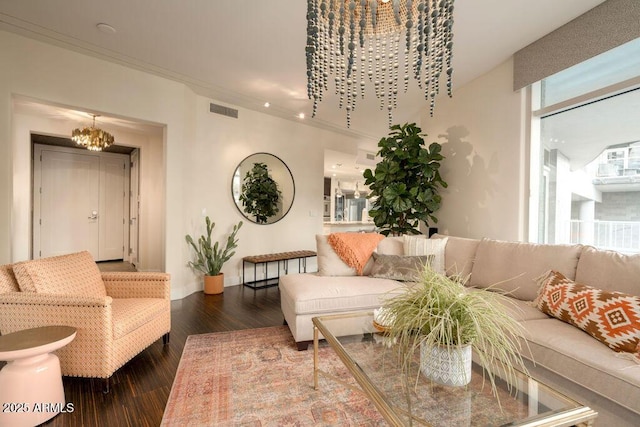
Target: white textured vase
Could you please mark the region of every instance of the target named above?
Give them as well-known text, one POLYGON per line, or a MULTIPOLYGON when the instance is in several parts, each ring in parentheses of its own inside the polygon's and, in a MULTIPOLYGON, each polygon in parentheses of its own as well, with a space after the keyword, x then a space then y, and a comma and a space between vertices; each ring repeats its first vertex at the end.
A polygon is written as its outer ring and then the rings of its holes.
POLYGON ((421 372, 428 378, 441 384, 452 386, 463 386, 468 384, 471 380, 472 350, 470 345, 460 347, 454 346, 428 346, 423 343, 420 350, 421 356, 420 360, 421 372))

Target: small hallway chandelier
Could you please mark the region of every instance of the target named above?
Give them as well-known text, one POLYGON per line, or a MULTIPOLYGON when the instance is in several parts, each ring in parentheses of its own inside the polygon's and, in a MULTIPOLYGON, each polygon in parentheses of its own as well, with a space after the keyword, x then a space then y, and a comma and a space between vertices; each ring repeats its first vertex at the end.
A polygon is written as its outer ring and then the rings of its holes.
POLYGON ((72 140, 78 145, 86 148, 92 151, 101 151, 111 146, 114 142, 114 137, 106 131, 95 127, 95 120, 98 115, 93 115, 93 123, 91 127, 84 127, 82 130, 77 128, 72 131, 72 140))
POLYGON ((308 98, 313 100, 313 117, 315 117, 319 103, 328 89, 329 75, 333 76, 335 91, 339 98, 339 106, 346 109, 347 127, 350 127, 351 117, 358 97, 364 98, 367 82, 374 85, 375 94, 380 103, 380 109, 387 111, 390 126, 393 120, 393 111, 397 106, 399 80, 401 79, 404 92, 408 89, 410 74, 416 79, 430 106, 430 115, 434 113, 435 99, 439 92, 439 84, 442 71, 446 72, 448 96, 452 95, 452 84, 453 8, 454 0, 307 0, 307 34, 306 53, 308 98))

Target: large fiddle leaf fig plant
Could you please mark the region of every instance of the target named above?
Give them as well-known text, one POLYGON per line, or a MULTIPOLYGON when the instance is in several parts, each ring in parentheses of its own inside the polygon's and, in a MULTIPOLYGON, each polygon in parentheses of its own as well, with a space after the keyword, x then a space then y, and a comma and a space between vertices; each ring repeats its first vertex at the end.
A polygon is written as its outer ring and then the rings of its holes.
POLYGON ((268 167, 265 163, 257 162, 247 173, 244 178, 241 191, 240 200, 244 208, 244 212, 255 217, 256 222, 260 224, 266 223, 269 218, 275 216, 279 211, 278 203, 281 196, 281 192, 276 181, 269 175, 268 167))
POLYGON ((383 159, 376 165, 374 172, 370 168, 364 171, 365 184, 369 186, 371 191, 368 197, 372 202, 369 214, 382 234, 387 235, 420 234, 419 226, 422 221, 428 226, 429 222, 438 223, 434 214, 439 208, 441 203, 440 188, 446 188, 447 184, 440 175, 440 163, 444 158, 441 153, 441 145, 435 142, 426 147, 420 129, 415 123, 392 126, 389 136, 381 139, 378 144, 380 148, 377 154, 383 159))

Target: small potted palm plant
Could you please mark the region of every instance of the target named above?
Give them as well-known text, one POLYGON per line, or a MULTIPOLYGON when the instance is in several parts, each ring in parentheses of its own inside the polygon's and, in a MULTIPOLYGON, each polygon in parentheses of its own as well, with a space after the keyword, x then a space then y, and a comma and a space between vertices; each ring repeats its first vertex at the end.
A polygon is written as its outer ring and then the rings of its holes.
POLYGON ((463 386, 471 381, 471 353, 475 353, 491 382, 495 394, 495 376, 500 371, 509 381, 515 377, 514 365, 526 372, 520 353, 520 344, 518 337, 522 336, 523 328, 504 308, 503 302, 509 299, 500 293, 481 289, 468 290, 461 281, 435 272, 426 265, 417 283, 407 284, 405 292, 386 301, 382 309, 382 320, 390 338, 397 343, 400 351, 403 373, 407 375, 415 354, 420 350, 420 371, 429 379, 446 385, 463 386), (498 365, 497 360, 504 362, 498 365))
POLYGON ((204 273, 204 290, 205 294, 219 294, 223 292, 224 286, 224 275, 221 271, 224 264, 234 255, 238 240, 236 236, 243 223, 242 221, 235 225, 224 246, 220 246, 218 241, 212 246, 211 235, 215 225, 208 216, 205 218, 206 226, 206 235, 201 235, 196 242, 189 234, 185 236, 187 242, 193 249, 195 253, 195 261, 189 261, 188 265, 194 269, 204 273))

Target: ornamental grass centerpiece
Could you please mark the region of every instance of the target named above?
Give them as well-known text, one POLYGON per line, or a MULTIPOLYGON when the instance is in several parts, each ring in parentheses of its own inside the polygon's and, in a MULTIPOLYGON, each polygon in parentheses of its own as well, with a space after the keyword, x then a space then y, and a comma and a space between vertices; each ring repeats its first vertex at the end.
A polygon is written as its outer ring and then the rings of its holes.
POLYGON ((379 319, 386 327, 386 331, 391 341, 396 343, 400 352, 403 374, 409 375, 409 369, 416 353, 420 349, 420 370, 426 377, 441 384, 460 386, 468 384, 471 379, 471 355, 473 351, 491 382, 494 395, 496 391, 495 377, 499 374, 510 384, 515 377, 515 366, 526 372, 520 353, 521 345, 518 339, 524 331, 520 324, 505 309, 505 301, 509 299, 498 292, 466 288, 461 280, 437 273, 428 264, 422 272, 417 283, 406 284, 405 292, 388 300, 384 305, 379 319))

